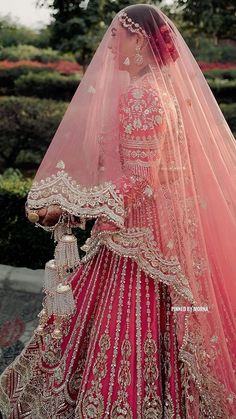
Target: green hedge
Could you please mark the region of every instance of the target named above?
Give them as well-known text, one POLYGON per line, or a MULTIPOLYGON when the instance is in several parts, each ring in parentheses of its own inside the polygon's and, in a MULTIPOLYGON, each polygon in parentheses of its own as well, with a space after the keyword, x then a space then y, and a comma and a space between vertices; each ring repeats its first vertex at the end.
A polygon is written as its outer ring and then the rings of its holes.
POLYGON ((211 89, 216 99, 219 103, 232 103, 234 97, 235 99, 236 95, 236 80, 228 80, 217 79, 213 80, 209 80, 208 82, 211 89))
POLYGON ((0 234, 0 245, 1 263, 14 266, 25 266, 34 269, 44 267, 46 261, 52 257, 53 253, 53 244, 43 230, 37 229, 26 219, 24 209, 27 194, 31 184, 31 179, 24 179, 15 172, 10 172, 4 176, 0 176, 0 221, 1 225, 0 234))
POLYGON ((223 103, 225 104, 220 104, 220 107, 232 131, 235 138, 236 138, 236 103, 232 104, 227 104, 223 103))
POLYGON ((236 96, 236 69, 215 69, 213 70, 205 71, 204 74, 212 91, 218 102, 223 103, 231 103, 236 96))
POLYGON ((76 74, 68 76, 63 75, 52 69, 31 68, 24 66, 12 69, 0 69, 0 95, 32 96, 42 98, 70 101, 80 82, 81 75, 76 74))
POLYGON ((50 100, 24 97, 10 97, 0 97, 0 166, 1 172, 8 167, 12 167, 24 169, 31 169, 35 170, 38 166, 62 118, 68 104, 65 102, 58 102, 50 100))
MULTIPOLYGON (((44 268, 46 262, 53 257, 54 249, 54 244, 49 233, 40 228, 36 228, 33 224, 29 222, 25 216, 25 204, 28 192, 32 183, 31 179, 23 178, 19 171, 10 169, 0 176, 0 222, 1 226, 0 233, 0 244, 1 264, 5 264, 13 266, 26 267, 33 269, 40 269, 44 268)), ((79 246, 81 246, 89 235, 93 223, 88 221, 86 231, 78 229, 73 230, 77 237, 79 246)))
POLYGON ((204 76, 208 79, 217 79, 236 80, 236 69, 211 69, 213 70, 204 71, 204 76))
POLYGON ((35 73, 31 72, 26 75, 23 75, 18 78, 15 83, 15 93, 18 95, 33 96, 41 98, 45 98, 59 100, 63 100, 70 101, 72 98, 79 84, 80 80, 80 76, 76 75, 66 76, 60 74, 56 72, 47 72, 35 73))
POLYGON ((74 62, 75 59, 72 53, 63 54, 59 51, 48 48, 42 49, 36 47, 32 45, 24 45, 20 44, 22 45, 13 46, 0 49, 0 61, 3 60, 15 61, 16 62, 20 60, 29 60, 38 61, 43 63, 54 62, 62 60, 70 61, 74 62))
POLYGON ((15 83, 21 76, 26 75, 30 73, 38 74, 39 73, 48 72, 55 73, 55 70, 53 69, 44 68, 40 67, 35 67, 24 65, 18 67, 6 69, 0 67, 0 95, 11 95, 15 94, 15 83))

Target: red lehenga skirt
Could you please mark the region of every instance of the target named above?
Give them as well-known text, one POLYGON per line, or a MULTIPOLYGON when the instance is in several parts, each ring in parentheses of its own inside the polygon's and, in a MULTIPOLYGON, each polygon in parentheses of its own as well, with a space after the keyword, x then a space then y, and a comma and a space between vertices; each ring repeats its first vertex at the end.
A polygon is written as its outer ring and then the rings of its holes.
POLYGON ((128 257, 119 256, 103 245, 96 255, 80 267, 73 278, 72 284, 77 310, 70 323, 65 337, 61 342, 52 337, 50 320, 46 327, 46 333, 42 336, 34 334, 22 352, 0 377, 0 406, 4 418, 18 419, 23 418, 42 419, 75 418, 120 418, 149 418, 185 418, 184 398, 181 386, 181 364, 178 358, 178 350, 175 325, 168 286, 160 282, 155 281, 138 268, 137 263, 128 257))

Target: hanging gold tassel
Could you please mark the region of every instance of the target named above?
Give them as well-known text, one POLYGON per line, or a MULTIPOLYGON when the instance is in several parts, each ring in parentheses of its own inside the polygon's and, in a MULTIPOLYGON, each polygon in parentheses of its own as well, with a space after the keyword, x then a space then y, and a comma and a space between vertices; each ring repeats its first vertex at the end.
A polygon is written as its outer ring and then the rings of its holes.
POLYGON ((60 281, 60 278, 58 273, 58 269, 54 259, 52 259, 45 264, 44 281, 44 291, 46 295, 45 300, 45 304, 47 311, 48 315, 50 316, 56 313, 57 313, 56 294, 57 287, 60 281))
POLYGON ((52 334, 53 338, 60 339, 63 335, 63 322, 73 314, 75 310, 75 303, 73 295, 73 292, 69 283, 69 278, 74 269, 80 265, 80 259, 78 250, 77 239, 72 233, 70 226, 70 217, 68 214, 67 223, 65 223, 65 219, 56 225, 54 231, 54 241, 57 243, 54 254, 54 259, 47 262, 45 266, 44 283, 44 290, 46 295, 44 301, 44 308, 39 315, 40 320, 39 325, 36 330, 36 334, 43 334, 45 326, 49 317, 53 315, 54 330, 52 334))
POLYGON ((58 316, 56 316, 55 319, 55 327, 53 332, 52 335, 55 339, 61 339, 63 335, 62 328, 62 324, 63 318, 61 318, 58 316))
POLYGON ((74 312, 75 306, 74 300, 73 293, 69 284, 58 283, 60 284, 57 287, 55 301, 56 299, 56 313, 60 316, 66 316, 70 315, 74 312))
POLYGON ((72 271, 80 265, 80 259, 78 250, 77 239, 72 233, 69 222, 69 217, 65 233, 65 225, 57 234, 58 242, 55 249, 54 256, 56 266, 59 280, 53 298, 53 309, 55 316, 55 328, 53 334, 54 338, 60 338, 62 333, 62 320, 67 317, 72 315, 75 309, 75 303, 72 290, 70 285, 68 282, 68 277, 72 271), (60 234, 64 231, 64 234, 60 234))
POLYGON ((76 267, 80 264, 80 259, 78 250, 77 241, 76 237, 70 232, 67 234, 65 234, 60 238, 55 250, 55 256, 56 264, 59 268, 60 267, 64 266, 70 269, 71 268, 72 269, 76 267))
POLYGON ((36 334, 43 335, 45 329, 44 329, 48 319, 47 311, 46 311, 44 307, 38 315, 39 319, 39 324, 35 330, 36 334))
POLYGON ((54 242, 59 242, 60 238, 67 232, 68 228, 67 224, 64 222, 59 222, 56 226, 54 230, 53 231, 54 242))
POLYGON ((45 265, 44 280, 44 289, 50 291, 51 291, 55 290, 58 284, 59 279, 58 276, 57 267, 54 259, 51 259, 53 260, 49 260, 45 265))

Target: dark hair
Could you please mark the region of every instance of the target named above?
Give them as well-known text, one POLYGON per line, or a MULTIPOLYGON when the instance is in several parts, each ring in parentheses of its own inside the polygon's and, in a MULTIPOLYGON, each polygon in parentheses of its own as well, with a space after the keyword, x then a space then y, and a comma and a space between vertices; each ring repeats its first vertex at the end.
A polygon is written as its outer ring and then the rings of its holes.
POLYGON ((131 18, 133 22, 138 23, 145 31, 149 37, 149 42, 155 56, 159 64, 167 64, 171 61, 175 61, 179 55, 175 46, 174 39, 174 29, 170 23, 167 24, 160 13, 158 13, 157 7, 151 5, 141 4, 132 5, 125 7, 122 11, 126 12, 129 18, 131 18))

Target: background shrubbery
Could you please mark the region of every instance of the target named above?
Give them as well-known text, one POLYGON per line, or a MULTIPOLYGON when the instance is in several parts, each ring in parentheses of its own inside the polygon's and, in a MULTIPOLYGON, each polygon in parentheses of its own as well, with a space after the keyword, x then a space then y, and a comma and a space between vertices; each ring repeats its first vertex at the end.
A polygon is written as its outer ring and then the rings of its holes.
MULTIPOLYGON (((0 175, 0 222, 1 226, 0 233, 0 245, 1 263, 4 264, 18 266, 26 266, 33 269, 43 269, 45 264, 48 260, 53 258, 54 244, 49 232, 45 232, 42 228, 37 228, 27 220, 25 216, 25 204, 27 195, 32 183, 32 179, 24 177, 18 170, 9 169, 2 175, 0 175)), ((93 223, 92 221, 88 221, 85 231, 78 229, 74 230, 74 234, 77 236, 79 247, 83 244, 90 233, 93 223)))
MULTIPOLYGON (((26 65, 18 66, 10 68, 2 68, 0 62, 0 95, 12 95, 16 94, 16 89, 15 87, 17 82, 20 78, 22 76, 27 75, 30 73, 38 73, 47 71, 48 72, 50 71, 48 68, 38 67, 31 67, 26 65)), ((53 68, 51 71, 54 71, 53 68)))
POLYGON ((33 97, 70 101, 75 91, 78 86, 82 76, 80 72, 75 72, 73 68, 69 71, 69 67, 60 63, 60 71, 55 71, 57 70, 48 66, 43 67, 37 66, 24 65, 7 68, 2 67, 0 62, 0 95, 35 96, 33 97))
POLYGON ((63 54, 58 51, 54 50, 51 48, 47 48, 41 49, 36 47, 32 45, 19 45, 7 47, 0 49, 0 61, 7 60, 15 62, 21 60, 29 60, 43 62, 41 63, 55 62, 63 60, 75 62, 75 58, 73 54, 69 53, 65 53, 63 54))
POLYGON ((28 96, 32 96, 40 98, 50 98, 52 99, 70 101, 78 86, 80 81, 80 77, 75 75, 65 76, 55 72, 48 72, 44 71, 44 72, 33 73, 33 72, 23 75, 18 78, 15 83, 15 94, 18 95, 28 96))
POLYGON ((228 103, 230 104, 221 103, 220 106, 221 109, 226 119, 226 120, 230 127, 232 131, 235 138, 236 138, 236 103, 228 103))
POLYGON ((216 99, 219 103, 231 103, 232 101, 232 97, 236 97, 236 80, 215 79, 213 79, 208 81, 208 83, 213 92, 216 99))
POLYGON ((223 63, 232 62, 236 62, 236 50, 235 45, 215 43, 212 39, 207 37, 203 35, 204 36, 192 37, 194 36, 188 38, 188 46, 190 47, 191 51, 196 58, 200 61, 211 62, 225 62, 223 63))
POLYGON ((30 170, 33 174, 38 166, 54 134, 67 107, 67 103, 58 101, 46 100, 41 100, 37 98, 6 96, 0 98, 0 171, 2 172, 9 167, 18 168, 26 172, 30 170))
POLYGON ((36 234, 34 226, 28 222, 25 216, 25 206, 26 196, 32 183, 31 179, 24 178, 17 172, 9 170, 3 175, 0 175, 0 221, 1 225, 0 234, 0 245, 1 263, 17 266, 25 266, 33 268, 42 268, 45 261, 50 259, 53 253, 53 244, 43 230, 39 229, 36 234))

